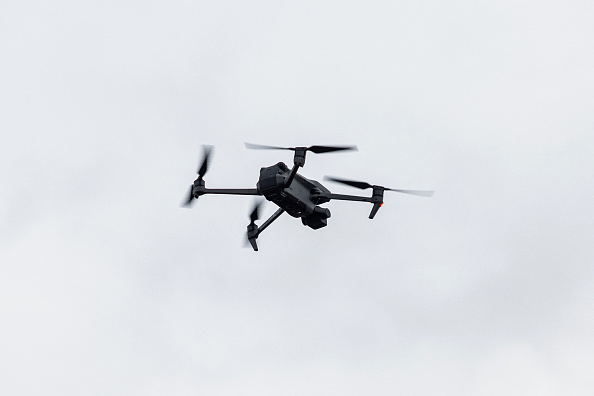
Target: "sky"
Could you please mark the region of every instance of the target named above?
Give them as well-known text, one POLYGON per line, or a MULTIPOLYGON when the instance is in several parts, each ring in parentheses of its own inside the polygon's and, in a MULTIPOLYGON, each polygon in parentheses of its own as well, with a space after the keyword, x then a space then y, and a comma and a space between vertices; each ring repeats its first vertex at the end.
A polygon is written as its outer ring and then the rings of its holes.
MULTIPOLYGON (((594 184, 592 166, 594 147, 594 4, 588 1, 258 1, 3 1, 0 14, 0 164, 4 170, 0 192, 0 389, 1 395, 199 395, 394 395, 591 395, 594 390, 594 184), (291 152, 246 150, 244 142, 280 146, 357 145, 360 151, 308 156, 301 174, 321 182, 325 174, 394 188, 436 190, 432 199, 386 192, 385 203, 374 220, 367 219, 371 204, 334 201, 324 205, 332 214, 327 227, 314 231, 286 214, 259 236, 259 253, 243 246, 254 197, 204 195, 189 210, 180 207, 195 174, 203 143, 215 146, 205 184, 212 188, 254 188, 261 167, 292 161, 291 152)), ((360 193, 347 186, 323 182, 333 193, 360 193)), ((273 202, 262 206, 263 219, 276 211, 273 202)))

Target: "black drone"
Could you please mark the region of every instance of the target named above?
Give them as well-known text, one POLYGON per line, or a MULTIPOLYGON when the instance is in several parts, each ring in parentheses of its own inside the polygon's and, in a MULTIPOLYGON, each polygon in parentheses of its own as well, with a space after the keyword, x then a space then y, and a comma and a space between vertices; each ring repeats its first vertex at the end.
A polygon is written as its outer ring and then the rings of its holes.
POLYGON ((393 189, 358 181, 348 180, 325 176, 324 180, 337 182, 361 189, 373 189, 370 197, 338 194, 332 193, 316 180, 307 179, 298 173, 299 168, 304 166, 307 151, 317 154, 347 150, 357 150, 357 146, 325 146, 293 147, 289 148, 270 146, 257 145, 245 143, 247 149, 265 149, 288 150, 294 151, 293 166, 290 170, 285 163, 281 162, 269 167, 261 168, 258 182, 255 189, 214 189, 206 188, 203 178, 207 171, 212 146, 204 146, 204 157, 197 171, 198 177, 190 188, 188 196, 183 206, 188 208, 194 200, 205 194, 262 195, 268 200, 274 202, 279 208, 272 216, 258 227, 255 223, 259 218, 259 203, 255 207, 250 216, 251 221, 247 228, 247 238, 254 250, 258 250, 256 239, 272 222, 285 212, 296 218, 301 218, 303 225, 318 229, 327 226, 327 220, 331 215, 329 209, 318 206, 333 200, 341 200, 365 202, 373 203, 369 218, 373 219, 379 209, 383 204, 383 197, 384 191, 392 191, 428 197, 433 196, 433 191, 425 191, 393 189))

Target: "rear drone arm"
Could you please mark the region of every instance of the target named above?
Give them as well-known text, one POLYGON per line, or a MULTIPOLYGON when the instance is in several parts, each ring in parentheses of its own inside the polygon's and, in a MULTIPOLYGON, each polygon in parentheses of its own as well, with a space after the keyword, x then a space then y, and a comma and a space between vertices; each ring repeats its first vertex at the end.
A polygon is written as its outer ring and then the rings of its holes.
POLYGON ((208 194, 246 195, 262 195, 258 189, 210 189, 205 187, 205 182, 203 178, 206 173, 208 168, 209 158, 212 150, 212 146, 203 146, 204 154, 203 159, 197 171, 198 177, 190 187, 189 192, 185 201, 182 205, 184 207, 190 207, 193 201, 203 195, 208 194))
POLYGON ((304 166, 307 151, 309 151, 318 154, 346 150, 358 150, 356 146, 316 146, 318 145, 307 147, 283 147, 259 145, 245 142, 245 146, 249 149, 263 149, 286 150, 290 150, 294 151, 294 165, 288 177, 285 182, 285 188, 290 187, 293 180, 297 173, 299 168, 304 166))
POLYGON ((307 149, 298 147, 294 151, 294 165, 285 183, 285 187, 289 188, 291 184, 300 167, 303 167, 305 164, 305 158, 307 149))
POLYGON ((207 194, 215 194, 236 195, 262 195, 258 189, 214 189, 206 188, 198 186, 194 190, 194 196, 196 197, 207 194))
POLYGON ((255 209, 256 215, 252 218, 252 222, 248 225, 247 230, 247 237, 254 251, 258 251, 256 240, 258 237, 268 226, 286 211, 280 207, 275 213, 260 226, 256 226, 255 222, 257 215, 257 209, 255 209))
POLYGON ((185 202, 182 206, 186 207, 190 207, 193 201, 199 198, 200 196, 208 194, 212 194, 239 195, 262 195, 258 189, 216 189, 204 188, 204 180, 196 180, 194 184, 190 188, 189 192, 188 197, 185 202))

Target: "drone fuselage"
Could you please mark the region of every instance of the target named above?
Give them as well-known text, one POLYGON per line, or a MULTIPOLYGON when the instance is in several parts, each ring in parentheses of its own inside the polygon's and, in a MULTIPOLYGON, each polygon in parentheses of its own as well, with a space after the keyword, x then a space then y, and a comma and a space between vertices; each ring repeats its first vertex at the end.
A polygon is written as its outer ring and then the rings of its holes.
POLYGON ((274 203, 293 217, 302 219, 303 224, 315 229, 321 228, 327 225, 327 219, 331 215, 329 209, 317 206, 330 200, 324 196, 332 193, 317 181, 308 179, 296 173, 289 186, 287 184, 291 171, 284 162, 280 162, 275 165, 261 169, 257 189, 266 199, 274 203))

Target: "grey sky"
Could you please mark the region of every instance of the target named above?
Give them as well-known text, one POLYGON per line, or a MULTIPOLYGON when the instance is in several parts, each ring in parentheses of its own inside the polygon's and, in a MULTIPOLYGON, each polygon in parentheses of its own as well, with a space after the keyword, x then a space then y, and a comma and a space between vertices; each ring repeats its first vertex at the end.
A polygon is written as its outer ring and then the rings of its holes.
MULTIPOLYGON (((594 269, 594 189, 592 165, 594 150, 594 4, 586 1, 454 1, 282 2, 96 1, 3 1, 0 16, 0 132, 0 163, 5 171, 0 196, 0 394, 292 395, 437 394, 486 395, 590 395, 594 390, 594 269), (368 220, 369 205, 331 201, 328 227, 314 231, 285 215, 260 236, 258 254, 242 247, 252 198, 205 196, 190 211, 178 207, 194 177, 201 144, 216 145, 206 182, 212 187, 254 187, 260 167, 293 160, 286 152, 246 151, 243 141, 275 145, 358 144, 359 152, 309 156, 303 175, 319 180, 326 174, 408 189, 436 189, 433 199, 386 193, 386 203, 373 221, 368 220)), ((357 192, 345 186, 326 184, 333 192, 357 192)), ((274 204, 267 203, 263 216, 273 214, 274 204)))

